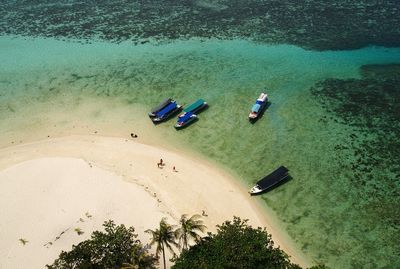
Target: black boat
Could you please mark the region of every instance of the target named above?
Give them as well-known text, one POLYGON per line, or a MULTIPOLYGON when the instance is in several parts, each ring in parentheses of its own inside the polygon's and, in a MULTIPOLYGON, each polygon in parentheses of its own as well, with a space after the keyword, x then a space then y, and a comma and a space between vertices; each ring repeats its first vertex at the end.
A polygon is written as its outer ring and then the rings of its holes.
POLYGON ((158 112, 160 111, 172 102, 174 101, 170 98, 166 98, 166 99, 161 102, 161 103, 156 106, 157 107, 152 108, 151 112, 149 112, 149 116, 151 117, 155 117, 157 113, 158 112))
POLYGON ((288 178, 289 174, 288 175, 289 170, 285 167, 281 166, 274 171, 257 182, 255 186, 249 191, 251 195, 260 193, 268 190, 276 186, 283 181, 288 178))

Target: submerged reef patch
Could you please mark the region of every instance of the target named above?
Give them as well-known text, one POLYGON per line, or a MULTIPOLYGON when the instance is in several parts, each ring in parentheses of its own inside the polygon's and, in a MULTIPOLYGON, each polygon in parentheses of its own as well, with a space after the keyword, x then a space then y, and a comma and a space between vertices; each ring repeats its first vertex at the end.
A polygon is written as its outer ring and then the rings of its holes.
POLYGON ((46 0, 14 1, 2 1, 0 8, 0 35, 10 34, 33 36, 80 39, 89 41, 94 38, 118 42, 128 40, 141 43, 156 40, 160 41, 195 38, 211 38, 226 39, 241 38, 266 43, 285 43, 297 45, 304 48, 321 50, 334 49, 352 49, 369 45, 400 46, 400 27, 394 27, 400 25, 400 3, 396 0, 373 1, 367 0, 354 1, 296 0, 286 0, 282 1, 270 0, 263 1, 257 0, 240 1, 214 0, 187 0, 181 1, 173 0, 155 1, 144 0, 84 1, 70 0, 50 1, 46 0))
MULTIPOLYGON (((348 137, 338 141, 335 147, 336 155, 335 160, 341 169, 338 174, 346 170, 347 175, 341 179, 340 183, 348 186, 347 198, 353 202, 353 206, 361 217, 352 221, 354 225, 348 229, 351 235, 359 240, 364 236, 370 244, 362 246, 368 248, 370 253, 376 252, 375 248, 381 248, 382 256, 392 252, 396 260, 387 260, 387 268, 396 268, 400 266, 398 258, 400 254, 400 248, 398 244, 400 240, 400 104, 400 65, 395 64, 391 65, 366 65, 361 67, 361 79, 327 79, 316 84, 311 90, 313 95, 330 114, 320 119, 321 123, 333 120, 350 127, 353 131, 348 137)), ((353 268, 365 268, 354 259, 353 268)))

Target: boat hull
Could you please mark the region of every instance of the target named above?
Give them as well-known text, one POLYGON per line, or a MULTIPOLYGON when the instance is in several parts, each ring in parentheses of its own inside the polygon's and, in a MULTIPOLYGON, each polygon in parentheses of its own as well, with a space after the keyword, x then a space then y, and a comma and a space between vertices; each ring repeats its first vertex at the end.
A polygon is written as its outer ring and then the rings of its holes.
POLYGON ((155 117, 151 118, 154 124, 155 123, 160 123, 167 120, 180 111, 181 111, 182 107, 181 105, 178 105, 176 108, 165 114, 160 117, 155 117))
POLYGON ((271 190, 285 182, 286 182, 289 177, 289 173, 288 175, 289 170, 285 167, 281 166, 274 171, 257 182, 257 184, 248 192, 252 195, 260 194, 267 191, 271 190))
POLYGON ((192 115, 189 119, 184 122, 183 122, 180 124, 178 123, 174 125, 175 128, 179 130, 180 129, 182 129, 188 126, 194 122, 198 119, 196 115, 192 115))
POLYGON ((268 101, 268 95, 265 93, 261 93, 253 107, 248 117, 249 121, 254 122, 262 115, 267 105, 268 101))
POLYGON ((169 98, 168 98, 164 100, 156 106, 157 107, 152 108, 151 112, 148 113, 149 117, 151 118, 156 117, 157 112, 161 111, 164 108, 168 105, 173 102, 176 102, 173 99, 169 98))
POLYGON ((196 113, 200 112, 208 107, 208 106, 207 102, 204 102, 203 105, 202 105, 195 109, 190 112, 195 113, 196 113))

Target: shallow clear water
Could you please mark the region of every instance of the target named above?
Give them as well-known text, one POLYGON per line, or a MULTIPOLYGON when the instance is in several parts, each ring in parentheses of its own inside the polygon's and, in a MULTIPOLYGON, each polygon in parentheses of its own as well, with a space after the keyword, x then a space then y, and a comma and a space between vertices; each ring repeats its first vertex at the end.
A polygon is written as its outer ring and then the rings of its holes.
MULTIPOLYGON (((78 118, 110 120, 117 123, 123 120, 112 118, 118 109, 139 106, 151 107, 169 95, 184 105, 202 97, 210 104, 210 108, 199 115, 199 121, 188 128, 178 132, 173 129, 174 119, 151 129, 169 139, 178 147, 193 149, 214 161, 231 169, 249 186, 279 165, 287 166, 293 179, 286 184, 255 199, 261 199, 274 210, 286 227, 289 234, 312 260, 338 268, 395 268, 400 266, 398 258, 399 248, 391 239, 392 230, 376 215, 372 219, 357 207, 365 197, 360 197, 348 179, 351 171, 337 160, 351 159, 351 154, 339 153, 333 147, 356 131, 352 127, 332 120, 320 121, 327 113, 308 90, 317 82, 326 78, 358 78, 360 65, 373 64, 400 63, 400 49, 373 47, 352 51, 335 51, 315 52, 288 45, 270 46, 241 41, 207 41, 189 40, 160 45, 147 44, 134 46, 128 43, 115 44, 103 43, 83 44, 45 39, 29 39, 0 37, 0 126, 4 132, 13 135, 48 124, 45 117, 39 117, 35 125, 23 126, 30 111, 32 118, 56 111, 57 107, 70 113, 63 121, 72 121, 78 118), (261 119, 253 125, 248 122, 247 116, 254 101, 262 90, 267 90, 272 104, 261 119), (73 113, 76 108, 88 103, 97 109, 85 115, 73 113), (103 102, 111 105, 104 109, 103 102)), ((148 117, 144 114, 136 117, 148 117)))

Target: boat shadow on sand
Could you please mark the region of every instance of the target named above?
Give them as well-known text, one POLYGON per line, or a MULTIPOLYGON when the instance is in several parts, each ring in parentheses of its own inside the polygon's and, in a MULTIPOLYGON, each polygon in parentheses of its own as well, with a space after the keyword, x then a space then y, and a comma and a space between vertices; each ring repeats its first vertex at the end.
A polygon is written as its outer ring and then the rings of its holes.
POLYGON ((272 103, 269 100, 260 112, 257 118, 253 119, 249 119, 249 121, 251 124, 255 124, 258 120, 262 118, 267 109, 271 106, 272 103))
POLYGON ((259 193, 253 194, 250 195, 252 196, 256 196, 264 194, 273 190, 279 187, 284 184, 285 184, 293 179, 293 177, 289 175, 285 179, 281 181, 277 184, 272 187, 269 188, 259 193))

